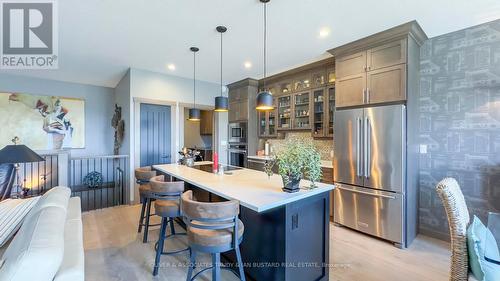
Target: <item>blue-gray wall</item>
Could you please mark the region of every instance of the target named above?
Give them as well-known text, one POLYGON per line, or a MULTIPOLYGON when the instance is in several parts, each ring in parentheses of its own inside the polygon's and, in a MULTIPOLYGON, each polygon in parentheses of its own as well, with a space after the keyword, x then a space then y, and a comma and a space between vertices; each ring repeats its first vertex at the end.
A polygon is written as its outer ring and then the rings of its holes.
POLYGON ((45 95, 80 98, 85 100, 85 149, 73 149, 70 153, 74 156, 82 156, 109 155, 113 153, 113 144, 114 130, 111 126, 111 121, 114 111, 114 97, 112 88, 103 87, 49 80, 8 74, 0 74, 0 92, 14 92, 41 95, 45 95))
POLYGON ((440 201, 434 189, 437 182, 445 177, 453 177, 457 179, 465 196, 470 213, 479 216, 486 224, 488 211, 500 211, 500 20, 429 39, 421 49, 420 118, 420 143, 428 146, 428 154, 421 154, 420 163, 420 232, 438 237, 445 238, 448 234, 447 219, 440 201))

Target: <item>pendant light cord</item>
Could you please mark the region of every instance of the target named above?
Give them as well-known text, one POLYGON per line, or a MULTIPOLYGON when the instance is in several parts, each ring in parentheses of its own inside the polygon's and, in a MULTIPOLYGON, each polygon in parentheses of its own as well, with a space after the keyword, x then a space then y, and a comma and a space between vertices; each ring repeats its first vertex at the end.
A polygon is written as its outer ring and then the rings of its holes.
POLYGON ((223 95, 222 81, 223 69, 223 38, 223 33, 221 32, 220 42, 221 46, 220 51, 221 60, 220 75, 220 80, 221 94, 221 98, 223 95))
POLYGON ((197 109, 196 108, 196 52, 193 52, 193 95, 194 93, 193 108, 197 109))
POLYGON ((263 87, 265 92, 266 90, 266 81, 267 75, 266 71, 267 71, 266 65, 267 61, 267 47, 266 49, 267 43, 267 3, 264 3, 264 46, 263 50, 264 56, 264 74, 263 87))

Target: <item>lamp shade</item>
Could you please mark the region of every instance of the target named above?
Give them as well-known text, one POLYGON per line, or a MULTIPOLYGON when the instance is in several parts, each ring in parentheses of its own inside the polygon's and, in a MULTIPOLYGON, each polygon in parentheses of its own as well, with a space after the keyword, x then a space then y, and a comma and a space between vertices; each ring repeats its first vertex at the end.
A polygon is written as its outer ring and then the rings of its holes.
POLYGON ((256 109, 262 111, 274 110, 273 102, 273 98, 270 92, 265 90, 258 94, 256 102, 256 109))
POLYGON ((13 164, 22 163, 37 162, 44 161, 46 160, 25 145, 6 145, 0 152, 0 164, 8 163, 13 164))
POLYGON ((214 111, 219 112, 227 112, 228 110, 228 98, 223 96, 217 96, 215 99, 215 107, 214 111))
POLYGON ((200 121, 200 115, 201 117, 200 110, 196 108, 192 108, 190 109, 189 110, 189 115, 188 120, 191 121, 200 121))

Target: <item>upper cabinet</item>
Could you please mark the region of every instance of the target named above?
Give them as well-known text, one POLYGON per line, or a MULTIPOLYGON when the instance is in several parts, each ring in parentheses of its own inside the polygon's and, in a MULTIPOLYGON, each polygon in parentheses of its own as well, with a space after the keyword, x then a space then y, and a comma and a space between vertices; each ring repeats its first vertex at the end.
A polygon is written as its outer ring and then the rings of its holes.
POLYGON ((416 22, 410 22, 353 42, 328 51, 335 56, 336 78, 335 88, 336 92, 335 103, 337 108, 346 107, 399 102, 406 102, 408 98, 408 92, 419 85, 414 81, 418 80, 418 73, 413 70, 418 69, 419 57, 419 46, 428 38, 416 22))
POLYGON ((277 98, 273 98, 273 102, 275 109, 270 111, 262 111, 258 112, 259 119, 258 130, 258 135, 259 137, 268 138, 273 138, 278 136, 277 132, 276 117, 278 109, 276 105, 277 101, 277 98))
POLYGON ((379 69, 367 72, 366 85, 366 103, 372 104, 376 104, 385 102, 400 101, 406 100, 406 64, 400 64, 393 66, 379 69))
POLYGON ((396 41, 373 48, 369 49, 367 52, 367 61, 366 63, 367 71, 371 71, 383 68, 406 63, 406 39, 396 40, 396 41))
POLYGON ((292 121, 292 116, 291 112, 292 108, 292 97, 289 95, 285 96, 282 96, 277 98, 278 102, 278 130, 286 130, 291 129, 292 121))
POLYGON ((294 95, 294 116, 293 129, 311 129, 310 106, 310 92, 299 93, 294 95))
POLYGON ((336 59, 336 78, 342 78, 358 74, 364 73, 366 70, 366 51, 362 51, 364 52, 359 52, 354 54, 340 57, 336 59))
POLYGON ((339 57, 336 61, 337 79, 337 90, 336 103, 337 107, 345 107, 389 102, 404 101, 406 98, 406 92, 404 87, 406 78, 405 74, 406 64, 406 40, 402 39, 353 54, 339 57))
POLYGON ((254 102, 256 98, 257 94, 258 86, 258 81, 251 79, 244 79, 244 80, 228 85, 229 90, 228 99, 229 102, 228 107, 229 110, 228 115, 229 122, 239 122, 250 121, 254 122, 258 119, 254 106, 255 108, 254 102))
POLYGON ((334 63, 334 59, 330 58, 269 77, 266 82, 275 99, 275 110, 264 113, 260 112, 257 124, 259 137, 280 137, 284 136, 281 132, 298 130, 303 131, 310 131, 315 138, 325 138, 331 136, 329 126, 334 126, 329 121, 329 112, 328 108, 329 100, 328 89, 334 87, 336 78, 334 63))
POLYGON ((212 135, 213 133, 213 111, 211 110, 202 110, 201 112, 200 125, 200 135, 212 135))

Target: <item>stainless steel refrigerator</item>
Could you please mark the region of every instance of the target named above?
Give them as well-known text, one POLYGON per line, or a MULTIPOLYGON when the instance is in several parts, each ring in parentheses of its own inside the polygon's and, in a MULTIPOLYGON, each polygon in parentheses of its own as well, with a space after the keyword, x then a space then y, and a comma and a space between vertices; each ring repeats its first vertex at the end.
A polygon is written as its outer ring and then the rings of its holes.
POLYGON ((388 105, 374 107, 337 110, 335 114, 334 165, 334 179, 336 186, 334 193, 334 222, 362 232, 388 240, 400 247, 405 247, 407 243, 407 217, 406 166, 407 156, 406 107, 402 105, 388 105))

